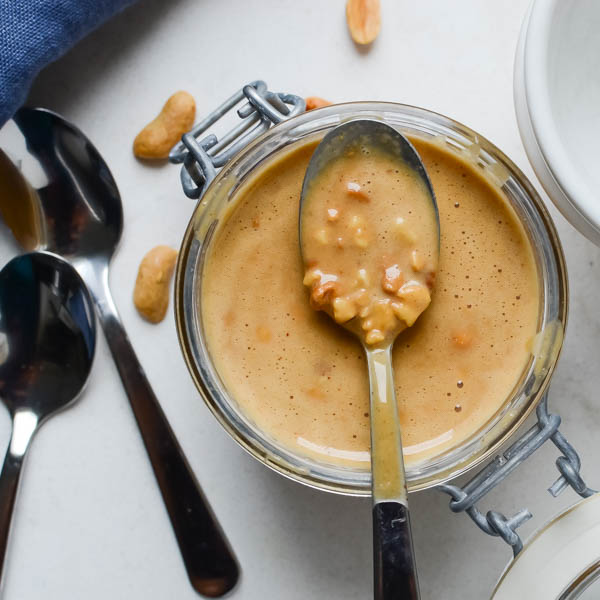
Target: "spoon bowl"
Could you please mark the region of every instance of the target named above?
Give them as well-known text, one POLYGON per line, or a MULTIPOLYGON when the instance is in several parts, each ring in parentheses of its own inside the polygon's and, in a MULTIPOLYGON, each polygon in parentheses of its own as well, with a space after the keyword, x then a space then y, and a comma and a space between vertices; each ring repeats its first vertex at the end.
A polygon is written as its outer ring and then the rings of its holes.
POLYGON ((70 405, 77 399, 89 376, 95 352, 96 326, 92 300, 84 283, 73 267, 59 257, 46 253, 31 253, 12 259, 0 272, 0 396, 11 413, 13 424, 11 439, 0 478, 0 578, 2 572, 21 467, 31 440, 36 430, 47 418, 70 405))
MULTIPOLYGON (((435 196, 429 177, 422 161, 415 148, 406 137, 392 127, 380 121, 365 119, 357 119, 337 127, 328 133, 319 144, 312 156, 307 169, 302 188, 300 212, 302 217, 303 207, 310 189, 317 177, 330 165, 354 147, 363 146, 377 149, 394 158, 399 164, 409 167, 421 180, 434 213, 437 225, 439 243, 439 213, 435 196)), ((300 227, 300 244, 302 249, 302 227, 300 227)))
POLYGON ((398 412, 394 387, 391 352, 395 339, 402 330, 412 325, 429 303, 439 256, 439 217, 436 200, 428 175, 414 147, 398 131, 379 121, 356 120, 337 127, 325 136, 313 154, 306 172, 300 202, 299 235, 301 250, 306 270, 304 283, 312 288, 310 299, 313 308, 326 311, 337 322, 359 338, 366 353, 370 381, 371 453, 375 600, 420 598, 410 523, 398 412), (408 225, 403 217, 396 217, 394 230, 393 215, 381 214, 374 205, 384 193, 387 206, 399 211, 412 195, 416 196, 418 210, 405 212, 411 215, 408 225), (377 167, 386 170, 388 187, 376 187, 377 167), (405 273, 411 272, 413 279, 405 283, 405 273), (379 164, 370 160, 381 156, 379 164), (419 230, 416 237, 411 227, 419 230))
POLYGON ((32 253, 12 259, 0 272, 0 396, 12 415, 21 410, 31 411, 41 421, 74 401, 87 381, 94 355, 96 332, 93 304, 85 285, 75 270, 66 262, 49 253, 32 253))
POLYGON ((28 152, 39 163, 48 177, 47 184, 36 189, 37 201, 43 217, 43 226, 37 232, 38 241, 37 248, 52 251, 70 260, 95 258, 100 261, 110 260, 120 240, 123 229, 123 210, 117 185, 108 167, 96 148, 75 126, 51 111, 24 107, 15 113, 14 120, 26 140, 28 152))

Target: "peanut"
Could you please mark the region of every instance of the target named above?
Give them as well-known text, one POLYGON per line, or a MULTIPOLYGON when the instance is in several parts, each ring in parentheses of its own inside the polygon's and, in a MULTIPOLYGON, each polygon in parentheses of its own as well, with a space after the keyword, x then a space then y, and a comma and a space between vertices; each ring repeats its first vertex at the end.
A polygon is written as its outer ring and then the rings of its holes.
POLYGON ((354 231, 354 235, 353 237, 355 245, 360 248, 364 248, 368 247, 368 237, 367 233, 365 229, 364 220, 358 215, 354 215, 350 220, 350 226, 354 231))
POLYGON ((381 285, 384 292, 394 294, 398 291, 404 282, 404 278, 402 272, 397 264, 395 264, 385 269, 382 279, 381 285))
POLYGON ((369 294, 367 290, 362 288, 355 291, 351 296, 351 297, 358 307, 365 307, 369 305, 370 299, 369 294))
POLYGON ((377 300, 371 303, 368 317, 364 319, 361 325, 362 329, 366 332, 366 336, 365 341, 369 344, 374 344, 382 341, 387 333, 391 332, 398 327, 396 316, 390 301, 386 300, 377 300))
POLYGON ((366 269, 362 268, 358 270, 357 278, 357 282, 361 285, 365 287, 369 285, 369 281, 370 281, 368 273, 366 269))
POLYGON ((169 301, 169 283, 174 269, 177 256, 177 251, 167 246, 160 245, 155 247, 146 254, 140 263, 134 291, 134 303, 141 316, 154 324, 162 321, 166 313, 169 301))
POLYGON ((346 186, 346 190, 348 194, 352 197, 357 199, 362 202, 369 202, 369 197, 367 193, 363 191, 359 183, 351 181, 349 181, 346 186))
POLYGON ((368 305, 367 305, 359 311, 359 318, 360 316, 363 320, 364 319, 368 318, 371 313, 371 307, 368 305))
POLYGON ((330 222, 334 222, 338 221, 339 217, 339 212, 337 209, 333 208, 329 208, 328 210, 327 208, 327 220, 330 222))
POLYGON ((326 306, 331 304, 334 297, 335 297, 336 285, 334 281, 328 281, 313 288, 310 297, 310 303, 312 308, 316 310, 322 309, 326 306))
POLYGON ((399 238, 403 241, 408 244, 413 244, 416 242, 416 238, 410 228, 402 217, 396 217, 394 225, 399 238))
POLYGON ((378 35, 381 27, 380 0, 348 0, 346 7, 346 15, 348 27, 352 38, 357 44, 364 45, 372 43, 378 35))
POLYGON ((314 110, 315 109, 320 108, 331 105, 333 102, 315 96, 305 98, 306 106, 306 111, 314 110))
POLYGON ((427 308, 431 301, 431 297, 428 287, 415 282, 408 282, 400 288, 396 294, 401 301, 400 306, 402 307, 400 311, 394 308, 395 314, 409 326, 412 326, 421 313, 427 308))
POLYGON ((162 159, 167 158, 171 149, 180 139, 182 135, 191 129, 194 123, 196 106, 194 99, 188 92, 178 91, 169 98, 156 118, 144 127, 134 140, 133 151, 136 157, 148 159, 162 159))
POLYGON ((415 249, 411 253, 411 263, 412 269, 416 272, 421 272, 425 265, 425 260, 421 253, 415 249))
POLYGON ((355 317, 357 313, 357 308, 355 304, 347 298, 342 297, 338 297, 333 300, 333 309, 335 322, 344 323, 355 317))
POLYGON ((306 271, 303 281, 304 286, 311 286, 314 282, 320 281, 322 272, 317 269, 310 269, 306 271))
POLYGON ((385 338, 384 334, 380 330, 372 329, 366 335, 365 340, 367 344, 372 345, 376 344, 384 340, 385 338))

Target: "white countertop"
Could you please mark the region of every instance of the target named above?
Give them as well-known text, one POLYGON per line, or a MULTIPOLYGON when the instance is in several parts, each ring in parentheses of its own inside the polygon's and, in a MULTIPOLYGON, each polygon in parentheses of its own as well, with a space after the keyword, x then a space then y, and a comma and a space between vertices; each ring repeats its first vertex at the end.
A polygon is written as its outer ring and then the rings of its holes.
MULTIPOLYGON (((69 55, 43 72, 34 86, 30 102, 58 110, 85 131, 108 161, 124 201, 125 235, 112 267, 111 284, 124 324, 159 399, 241 562, 244 576, 231 598, 247 600, 364 600, 371 597, 371 538, 369 502, 319 493, 286 480, 249 457, 229 438, 205 408, 186 369, 178 346, 172 313, 157 327, 140 320, 130 298, 139 260, 157 242, 178 246, 194 204, 179 189, 179 168, 169 165, 151 168, 136 161, 131 152, 132 139, 174 90, 187 89, 196 97, 199 116, 210 110, 244 83, 257 78, 265 79, 272 90, 322 96, 333 101, 377 99, 415 104, 447 114, 477 130, 499 146, 537 183, 522 148, 512 102, 512 72, 514 51, 527 0, 504 2, 382 0, 383 32, 368 53, 356 50, 346 31, 343 0, 325 2, 142 0, 78 45, 69 55)), ((77 406, 45 424, 33 444, 23 479, 9 552, 5 598, 19 600, 194 599, 165 510, 129 406, 102 335, 89 387, 77 406)), ((598 463, 600 421, 598 351, 600 320, 598 313, 600 251, 577 234, 551 207, 565 247, 571 282, 570 321, 563 354, 551 388, 551 405, 564 416, 564 431, 580 451, 589 485, 600 486, 598 463)), ((486 599, 511 553, 508 546, 481 533, 467 517, 449 512, 447 497, 431 490, 411 497, 423 600, 486 599)), ((556 476, 554 447, 548 445, 481 504, 483 510, 494 508, 508 515, 527 505, 536 517, 519 531, 527 534, 578 497, 570 489, 555 501, 545 491, 556 476)), ((0 236, 1 259, 8 259, 12 251, 5 231, 0 236)), ((0 413, 0 441, 9 439, 8 415, 0 413)))

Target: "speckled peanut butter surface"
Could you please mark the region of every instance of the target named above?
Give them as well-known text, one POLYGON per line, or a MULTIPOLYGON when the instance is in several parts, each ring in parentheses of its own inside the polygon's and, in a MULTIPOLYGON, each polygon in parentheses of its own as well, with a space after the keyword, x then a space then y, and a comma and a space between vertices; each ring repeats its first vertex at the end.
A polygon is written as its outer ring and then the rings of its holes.
MULTIPOLYGON (((202 306, 208 345, 222 380, 249 419, 279 443, 323 462, 369 468, 369 401, 367 369, 360 342, 325 315, 310 309, 298 243, 298 204, 304 173, 315 145, 299 148, 270 163, 238 192, 237 206, 218 231, 205 267, 202 306)), ((441 238, 439 265, 431 304, 413 326, 400 334, 394 348, 395 382, 406 462, 414 463, 458 445, 487 422, 504 403, 529 361, 528 343, 535 334, 539 308, 537 275, 532 252, 522 227, 496 187, 483 176, 480 169, 438 145, 411 138, 427 169, 436 195, 440 216, 441 238)))

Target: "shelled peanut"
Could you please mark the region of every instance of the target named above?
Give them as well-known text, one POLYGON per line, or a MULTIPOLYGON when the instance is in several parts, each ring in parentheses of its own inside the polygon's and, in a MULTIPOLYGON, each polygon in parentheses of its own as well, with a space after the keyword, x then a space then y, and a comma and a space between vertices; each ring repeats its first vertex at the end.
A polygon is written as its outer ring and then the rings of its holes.
POLYGON ((163 159, 167 158, 172 147, 180 140, 181 136, 193 127, 196 109, 194 98, 187 91, 178 91, 167 100, 158 116, 144 127, 136 137, 133 146, 134 153, 138 158, 151 159, 163 159))
POLYGON ((348 27, 352 38, 354 42, 360 45, 367 45, 371 43, 375 40, 379 33, 381 25, 380 0, 348 0, 346 6, 346 15, 348 27))
POLYGON ((148 252, 141 261, 139 268, 134 291, 134 303, 141 316, 153 323, 158 323, 164 319, 169 304, 169 285, 177 258, 177 251, 167 246, 159 245, 148 252))
POLYGON ((329 101, 320 97, 314 96, 310 96, 305 99, 306 105, 306 111, 314 110, 315 109, 320 108, 331 105, 333 103, 329 101))

